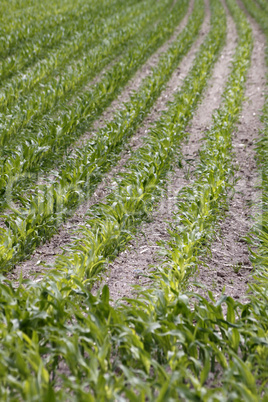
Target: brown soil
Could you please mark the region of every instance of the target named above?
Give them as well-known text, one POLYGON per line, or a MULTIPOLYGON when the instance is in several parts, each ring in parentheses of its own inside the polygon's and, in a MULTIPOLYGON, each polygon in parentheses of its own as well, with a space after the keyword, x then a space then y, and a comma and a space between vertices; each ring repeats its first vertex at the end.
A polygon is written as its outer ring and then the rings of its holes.
MULTIPOLYGON (((235 49, 237 38, 236 28, 229 14, 227 21, 228 27, 228 33, 226 41, 226 45, 221 53, 219 60, 215 66, 214 71, 204 95, 202 102, 196 112, 191 125, 187 130, 190 134, 188 143, 183 144, 182 148, 183 162, 183 170, 175 165, 172 175, 170 175, 166 193, 157 210, 151 216, 152 221, 143 225, 141 230, 142 236, 134 240, 124 252, 108 267, 107 276, 103 282, 109 285, 111 297, 116 300, 122 297, 129 297, 133 292, 133 286, 139 284, 145 286, 150 282, 148 275, 151 266, 155 265, 161 261, 160 248, 157 244, 158 241, 167 241, 169 237, 167 232, 168 224, 172 219, 173 212, 176 207, 177 195, 180 190, 191 183, 191 178, 188 179, 189 169, 193 170, 194 166, 192 161, 198 159, 198 152, 204 131, 210 126, 213 111, 220 105, 221 96, 225 83, 227 79, 230 65, 235 49)), ((174 75, 168 85, 168 88, 178 88, 181 81, 181 75, 177 77, 174 75)), ((208 31, 209 27, 205 20, 204 25, 206 30, 203 34, 208 31)), ((194 56, 194 49, 192 55, 191 66, 194 56)), ((189 61, 189 54, 186 60, 189 61)))
POLYGON ((237 132, 233 132, 233 144, 234 160, 237 165, 237 171, 235 177, 238 181, 234 188, 234 194, 230 202, 230 208, 226 218, 220 224, 217 239, 212 245, 212 256, 206 261, 207 267, 200 267, 200 272, 196 279, 212 291, 217 298, 222 292, 242 302, 247 300, 247 290, 252 270, 247 242, 245 238, 248 234, 252 226, 252 217, 256 211, 260 195, 256 187, 259 179, 256 164, 254 147, 257 139, 259 130, 262 126, 259 119, 260 112, 263 107, 265 99, 263 89, 265 85, 265 37, 253 20, 249 18, 252 27, 254 38, 254 46, 251 66, 246 84, 245 96, 246 100, 243 105, 237 132))

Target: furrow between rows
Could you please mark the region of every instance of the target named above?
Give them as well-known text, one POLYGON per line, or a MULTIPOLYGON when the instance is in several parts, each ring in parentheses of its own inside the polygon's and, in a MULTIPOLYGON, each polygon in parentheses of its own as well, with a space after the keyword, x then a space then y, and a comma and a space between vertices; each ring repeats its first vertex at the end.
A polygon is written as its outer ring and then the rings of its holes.
POLYGON ((236 48, 237 38, 236 27, 229 13, 227 11, 227 31, 226 44, 222 51, 218 61, 216 63, 211 77, 201 102, 196 111, 190 125, 187 129, 189 134, 186 140, 181 146, 181 153, 170 175, 167 186, 157 210, 153 212, 148 222, 141 227, 141 236, 134 238, 129 247, 107 267, 108 274, 103 283, 109 286, 110 294, 112 299, 116 300, 122 297, 130 297, 133 293, 132 286, 137 284, 147 286, 151 282, 150 271, 161 262, 161 245, 157 242, 163 242, 167 243, 169 240, 168 229, 174 213, 176 209, 177 195, 182 188, 186 186, 190 186, 193 179, 191 174, 195 166, 198 162, 198 155, 204 133, 212 123, 212 112, 220 106, 222 93, 228 77, 232 60, 236 48))
POLYGON ((251 19, 251 26, 254 42, 252 57, 245 88, 245 97, 238 124, 237 130, 234 130, 232 141, 234 163, 236 167, 234 188, 230 198, 227 216, 222 219, 218 228, 216 240, 211 246, 212 255, 205 260, 206 265, 200 267, 200 272, 195 279, 213 292, 214 297, 218 298, 222 292, 244 303, 248 298, 248 284, 252 282, 252 276, 253 270, 250 253, 248 246, 247 237, 252 230, 254 222, 253 218, 258 212, 258 206, 262 196, 258 188, 260 178, 256 163, 256 144, 259 137, 259 130, 263 127, 258 117, 263 107, 265 99, 263 89, 265 85, 265 77, 266 71, 264 53, 265 55, 265 40, 264 36, 251 19))

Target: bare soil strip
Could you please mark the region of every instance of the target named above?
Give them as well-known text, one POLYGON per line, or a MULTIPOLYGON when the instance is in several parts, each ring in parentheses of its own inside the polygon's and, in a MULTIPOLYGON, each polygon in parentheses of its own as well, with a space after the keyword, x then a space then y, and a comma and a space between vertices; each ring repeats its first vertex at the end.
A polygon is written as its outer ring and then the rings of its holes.
MULTIPOLYGON (((141 236, 130 243, 129 248, 122 253, 114 262, 109 265, 106 278, 104 278, 104 282, 108 284, 112 300, 116 300, 122 297, 130 297, 133 292, 133 285, 141 284, 145 286, 151 281, 146 275, 152 266, 161 260, 159 253, 161 249, 157 244, 158 241, 168 241, 169 238, 167 230, 169 227, 168 222, 172 221, 172 215, 176 206, 177 194, 184 186, 191 185, 191 175, 189 171, 193 169, 193 158, 198 158, 198 152, 204 131, 210 126, 213 111, 220 105, 221 99, 221 95, 229 73, 229 68, 235 49, 237 37, 236 26, 227 12, 227 35, 226 44, 217 63, 215 65, 213 73, 203 99, 194 116, 191 126, 188 130, 190 134, 189 142, 182 145, 183 165, 182 169, 174 165, 174 171, 170 178, 166 193, 161 202, 157 210, 152 215, 151 222, 144 224, 141 230, 141 236)), ((180 76, 175 83, 175 76, 171 87, 169 85, 169 94, 171 88, 175 89, 178 88, 180 76)))
MULTIPOLYGON (((138 130, 131 140, 129 145, 123 153, 119 163, 112 169, 110 173, 104 176, 103 180, 97 188, 90 200, 81 205, 71 219, 64 223, 57 234, 48 242, 36 249, 31 259, 24 262, 16 266, 13 271, 7 274, 8 278, 15 280, 21 273, 25 279, 32 274, 44 272, 44 269, 41 263, 48 265, 53 264, 57 255, 63 253, 62 248, 70 243, 72 234, 77 227, 84 222, 84 216, 88 209, 94 204, 99 202, 109 193, 113 178, 123 167, 130 155, 130 148, 133 152, 133 148, 137 149, 142 143, 141 137, 145 136, 148 128, 154 120, 159 117, 167 102, 170 89, 167 89, 155 105, 154 110, 147 117, 144 122, 143 128, 138 130)), ((121 94, 118 99, 113 102, 109 108, 107 108, 102 117, 96 124, 95 129, 99 128, 108 118, 112 118, 116 108, 118 109, 122 103, 128 100, 131 92, 137 90, 142 81, 152 70, 157 64, 161 55, 171 44, 186 25, 193 8, 193 0, 191 0, 188 11, 182 22, 176 29, 174 34, 145 64, 142 69, 134 76, 129 84, 121 94)), ((203 41, 205 33, 208 29, 210 14, 208 4, 208 0, 206 0, 206 16, 200 31, 200 36, 182 62, 180 67, 175 71, 171 79, 172 83, 168 82, 168 87, 174 84, 174 76, 177 80, 181 70, 184 78, 189 71, 195 55, 203 41)), ((176 87, 184 81, 180 78, 179 82, 176 87)), ((87 134, 82 138, 84 139, 90 134, 87 134)))
POLYGON ((252 270, 247 242, 244 240, 253 224, 251 217, 256 211, 256 205, 259 201, 257 186, 259 178, 256 165, 254 148, 261 125, 259 118, 265 99, 264 95, 266 67, 265 62, 265 38, 255 22, 248 17, 251 24, 254 37, 254 46, 251 65, 246 86, 245 96, 246 100, 243 105, 238 130, 233 135, 234 160, 238 167, 235 177, 238 181, 234 188, 234 195, 230 202, 230 208, 225 219, 221 222, 217 239, 212 245, 212 257, 205 261, 208 267, 200 267, 200 272, 196 279, 212 291, 216 298, 223 292, 242 302, 246 301, 249 276, 252 270))

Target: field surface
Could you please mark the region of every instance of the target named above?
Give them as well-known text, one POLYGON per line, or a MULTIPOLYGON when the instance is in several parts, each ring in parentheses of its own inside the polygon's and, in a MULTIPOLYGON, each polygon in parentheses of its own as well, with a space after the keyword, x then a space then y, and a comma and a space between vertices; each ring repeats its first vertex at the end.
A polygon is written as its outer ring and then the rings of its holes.
POLYGON ((64 0, 0 0, 0 341, 0 401, 11 401, 268 401, 268 97, 268 4, 265 0, 64 0))

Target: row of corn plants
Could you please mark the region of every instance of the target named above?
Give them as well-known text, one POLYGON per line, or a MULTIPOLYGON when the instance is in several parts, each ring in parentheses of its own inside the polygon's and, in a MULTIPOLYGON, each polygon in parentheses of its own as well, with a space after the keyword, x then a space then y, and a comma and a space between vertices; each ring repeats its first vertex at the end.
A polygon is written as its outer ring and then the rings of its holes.
MULTIPOLYGON (((75 9, 79 4, 82 5, 84 0, 76 0, 70 4, 69 0, 65 0, 60 3, 56 0, 53 1, 45 0, 41 4, 35 1, 28 0, 28 1, 24 3, 20 1, 2 1, 1 3, 2 9, 1 7, 2 14, 1 12, 0 20, 3 24, 1 29, 6 33, 15 30, 17 27, 19 30, 22 24, 28 24, 28 26, 35 21, 42 20, 49 17, 51 13, 52 14, 59 14, 64 12, 64 10, 67 11, 73 7, 75 9), (13 24, 10 22, 13 21, 13 24)), ((28 34, 32 31, 29 29, 28 34)), ((25 35, 28 33, 25 31, 25 35)))
MULTIPOLYGON (((1 348, 0 395, 3 401, 31 400, 68 401, 170 401, 179 399, 201 401, 257 401, 267 399, 267 341, 264 336, 267 331, 267 309, 261 294, 252 297, 251 302, 243 305, 224 295, 219 301, 209 301, 198 295, 181 292, 180 287, 185 278, 178 278, 176 271, 167 266, 163 281, 156 276, 153 288, 139 293, 139 297, 114 307, 110 304, 109 291, 106 285, 97 297, 92 295, 89 281, 63 270, 49 271, 41 282, 20 281, 19 286, 14 288, 11 283, 3 278, 0 286, 1 348), (227 305, 227 316, 223 314, 223 305, 227 305)), ((237 23, 240 38, 232 71, 225 90, 223 103, 215 117, 215 122, 206 137, 206 143, 202 149, 201 162, 196 171, 196 181, 204 181, 205 172, 214 174, 213 159, 215 165, 224 162, 225 170, 224 181, 232 171, 230 151, 231 146, 230 135, 240 107, 252 44, 252 38, 244 17, 231 0, 227 2, 237 23), (223 124, 226 119, 226 112, 228 129, 223 124), (232 90, 231 83, 237 91, 232 90)), ((205 194, 210 184, 210 179, 205 184, 205 194)), ((221 186, 223 196, 226 190, 221 186)), ((212 201, 211 208, 216 207, 212 201)))
MULTIPOLYGON (((143 11, 140 3, 128 6, 127 8, 127 4, 122 4, 122 1, 117 1, 117 3, 103 9, 86 12, 79 18, 69 17, 68 31, 62 26, 50 31, 49 35, 54 41, 56 37, 64 34, 66 37, 59 41, 53 46, 47 43, 43 53, 35 56, 35 49, 32 56, 28 56, 33 59, 31 63, 23 69, 19 64, 20 60, 25 63, 25 58, 18 49, 17 62, 14 62, 14 69, 18 69, 18 74, 14 73, 11 78, 3 80, 4 85, 2 88, 2 108, 10 105, 15 102, 19 95, 25 96, 30 89, 40 82, 41 78, 49 78, 48 74, 66 64, 69 60, 75 58, 78 62, 81 55, 81 59, 86 58, 89 49, 102 41, 105 34, 109 35, 112 30, 120 26, 120 22, 115 17, 123 13, 121 22, 124 27, 124 14, 127 14, 129 8, 133 7, 133 17, 138 15, 138 10, 143 11), (111 22, 111 9, 114 13, 113 23, 111 22)), ((148 10, 148 2, 143 5, 144 11, 148 10)), ((42 40, 48 35, 41 35, 42 40)), ((11 70, 8 66, 7 68, 11 75, 11 70)))
POLYGON ((0 76, 2 80, 7 78, 13 75, 39 58, 44 57, 50 49, 57 45, 63 40, 67 40, 75 31, 80 30, 79 21, 83 24, 83 15, 86 20, 91 13, 93 19, 98 17, 98 13, 102 14, 102 7, 110 9, 110 13, 113 11, 109 0, 102 3, 98 3, 89 5, 85 3, 75 8, 69 10, 55 15, 51 15, 43 21, 34 21, 33 36, 29 35, 32 26, 22 24, 22 32, 17 29, 9 33, 3 32, 3 36, 1 41, 3 50, 2 55, 3 59, 1 62, 0 76), (12 38, 13 45, 11 50, 9 43, 12 38))
MULTIPOLYGON (((231 184, 234 169, 232 165, 231 138, 233 129, 238 117, 243 97, 243 92, 253 41, 250 29, 245 17, 232 1, 228 0, 227 3, 236 21, 240 39, 238 45, 230 77, 224 92, 222 105, 214 115, 214 124, 205 136, 206 142, 200 151, 200 162, 195 170, 195 182, 188 188, 183 189, 179 195, 178 210, 174 215, 174 220, 170 232, 171 240, 165 247, 166 261, 156 274, 161 283, 160 288, 164 288, 172 301, 179 295, 182 301, 182 295, 196 301, 194 313, 195 332, 200 329, 202 340, 198 339, 195 348, 191 339, 192 357, 192 370, 199 373, 199 382, 192 378, 186 377, 193 387, 199 386, 201 400, 243 400, 252 401, 267 400, 268 338, 267 283, 267 215, 264 210, 267 205, 267 197, 264 190, 262 224, 257 227, 253 243, 256 248, 252 255, 252 261, 257 271, 253 277, 253 282, 249 285, 250 301, 244 305, 224 295, 216 301, 210 291, 208 301, 196 294, 186 294, 185 289, 188 285, 187 279, 197 268, 203 257, 209 250, 209 244, 215 233, 217 219, 221 218, 228 203, 227 191, 231 184), (222 307, 225 303, 227 310, 226 316, 223 312, 222 307), (205 381, 212 375, 213 381, 205 381), (217 362, 220 367, 217 372, 217 362)), ((257 147, 262 165, 263 189, 267 188, 267 137, 265 131, 257 147)), ((172 354, 175 358, 177 369, 184 361, 184 353, 172 354)), ((171 392, 170 387, 166 387, 164 397, 175 396, 178 388, 171 392)), ((187 395, 180 391, 182 397, 187 395)), ((191 306, 188 299, 187 307, 191 306)))
MULTIPOLYGON (((267 14, 268 12, 268 5, 266 1, 264 0, 257 0, 257 1, 263 11, 264 10, 267 14)), ((263 14, 262 19, 265 18, 265 14, 264 16, 263 14)), ((267 19, 267 16, 266 17, 267 19)))
MULTIPOLYGON (((62 16, 66 13, 70 12, 72 5, 68 3, 62 4, 61 8, 56 2, 50 2, 46 8, 40 6, 33 14, 30 8, 28 8, 28 12, 17 5, 13 8, 9 2, 8 12, 5 14, 5 8, 3 3, 1 3, 1 34, 3 35, 1 38, 1 56, 5 56, 14 51, 18 43, 21 43, 39 33, 38 26, 43 28, 51 23, 51 17, 57 18, 55 14, 57 10, 57 15, 62 16)), ((73 5, 74 10, 79 2, 73 5)))
MULTIPOLYGON (((88 22, 85 24, 82 20, 82 32, 77 31, 73 32, 72 38, 55 50, 50 49, 47 57, 42 58, 32 66, 22 72, 11 79, 4 82, 1 91, 1 103, 0 108, 1 112, 7 114, 11 111, 10 108, 15 102, 17 104, 22 102, 21 97, 26 98, 30 90, 38 86, 42 85, 41 90, 45 91, 44 85, 53 78, 63 74, 67 65, 69 69, 77 69, 74 73, 78 74, 78 69, 75 64, 79 64, 79 59, 86 59, 85 62, 90 63, 88 55, 90 49, 103 41, 104 34, 108 37, 118 27, 124 27, 127 22, 137 16, 145 8, 145 4, 130 4, 128 7, 120 1, 117 7, 113 3, 113 18, 109 14, 109 8, 104 11, 98 13, 98 20, 95 15, 94 24, 88 22)), ((97 49, 101 54, 104 49, 97 49)), ((91 15, 86 18, 93 18, 91 15)), ((39 94, 35 92, 35 97, 39 94)), ((31 106, 28 102, 27 107, 31 106)), ((93 54, 89 54, 93 58, 93 54)))
MULTIPOLYGON (((256 232, 258 240, 258 252, 255 256, 259 260, 258 264, 264 267, 267 273, 268 265, 268 256, 267 252, 268 248, 268 102, 267 87, 266 89, 266 101, 263 110, 262 116, 262 120, 264 127, 261 133, 261 136, 257 146, 258 157, 259 161, 259 165, 261 169, 262 181, 261 185, 262 191, 262 197, 261 212, 260 223, 257 228, 256 232)), ((266 35, 266 63, 268 68, 268 19, 263 17, 262 13, 258 13, 255 17, 259 23, 266 35), (256 18, 258 14, 258 18, 256 18)), ((268 290, 268 285, 266 285, 266 295, 268 290)), ((264 277, 266 277, 266 282, 268 281, 267 274, 264 277)), ((268 73, 267 75, 267 86, 268 84, 268 73)))
MULTIPOLYGON (((153 23, 163 12, 165 6, 161 3, 152 8, 152 4, 149 0, 146 7, 139 7, 128 15, 125 27, 123 24, 123 19, 116 23, 116 29, 108 33, 104 40, 100 38, 98 43, 91 49, 79 55, 81 61, 74 60, 66 65, 63 66, 64 70, 57 69, 54 73, 54 78, 47 81, 42 80, 36 88, 31 91, 31 94, 21 94, 21 88, 17 91, 15 86, 15 91, 7 96, 5 103, 7 103, 9 97, 13 98, 16 103, 10 107, 3 105, 2 122, 3 128, 1 138, 2 146, 8 145, 11 139, 11 144, 25 141, 24 127, 28 127, 29 135, 33 135, 33 131, 40 129, 40 119, 52 109, 55 114, 55 107, 61 102, 61 109, 64 104, 66 108, 70 97, 77 94, 78 90, 89 81, 96 76, 97 73, 124 50, 129 50, 125 47, 134 35, 136 42, 137 47, 137 33, 144 29, 148 23, 153 23), (20 96, 16 100, 16 95, 20 96), (56 77, 60 75, 60 79, 56 77)), ((85 38, 79 38, 79 43, 83 43, 85 38)), ((63 51, 62 55, 66 54, 66 48, 63 51)), ((53 65, 55 61, 54 56, 52 56, 53 65)), ((135 45, 135 40, 130 44, 135 45)), ((92 31, 92 25, 88 28, 92 31)), ((65 58, 65 62, 69 59, 65 58)), ((30 79, 34 78, 30 75, 30 79)), ((87 31, 89 37, 91 36, 87 31)), ((45 63, 46 66, 50 65, 45 63)))
MULTIPOLYGON (((33 196, 29 197, 19 197, 25 208, 14 212, 14 215, 6 215, 6 221, 9 228, 9 236, 15 230, 19 235, 13 238, 13 246, 24 238, 20 254, 20 258, 27 255, 36 245, 52 235, 51 227, 52 219, 57 227, 78 203, 90 196, 93 192, 97 183, 101 180, 104 172, 108 171, 118 155, 124 144, 128 140, 148 112, 159 95, 163 86, 180 60, 189 49, 194 39, 197 35, 204 15, 204 10, 202 2, 198 0, 195 5, 193 14, 184 30, 166 52, 161 56, 158 66, 153 69, 152 74, 145 79, 139 91, 133 95, 130 101, 126 104, 124 109, 117 113, 113 121, 105 128, 96 134, 95 140, 84 147, 76 150, 76 154, 72 158, 68 158, 64 167, 58 174, 57 181, 49 185, 36 187, 33 196), (37 231, 39 239, 34 245, 32 241, 35 237, 29 232, 30 226, 37 231), (28 242, 32 236, 31 244, 29 250, 24 241, 28 242), (41 224, 40 217, 43 216, 41 224), (22 247, 24 251, 21 255, 22 247), (40 231, 42 226, 42 234, 40 231)), ((10 259, 7 255, 3 259, 3 266, 10 259)), ((10 244, 2 248, 3 254, 5 254, 10 244)))
POLYGON ((79 7, 70 9, 70 5, 66 11, 66 7, 63 8, 62 13, 59 12, 57 15, 49 13, 48 18, 42 19, 33 20, 32 23, 24 24, 20 19, 17 24, 13 19, 9 25, 7 20, 3 25, 2 32, 3 35, 1 39, 2 46, 1 76, 2 80, 3 79, 13 74, 25 65, 29 64, 47 44, 49 45, 54 39, 55 43, 67 34, 68 28, 65 21, 69 18, 70 23, 75 22, 81 11, 79 7), (73 20, 70 19, 71 14, 73 16, 73 20), (60 29, 60 24, 62 23, 62 29, 60 29), (10 27, 12 31, 8 31, 10 27))
MULTIPOLYGON (((222 106, 214 115, 214 123, 205 137, 206 141, 200 152, 200 162, 195 171, 195 181, 189 188, 185 188, 179 195, 178 210, 174 216, 174 222, 170 231, 171 240, 165 248, 166 261, 157 274, 163 288, 165 288, 171 299, 183 292, 187 286, 187 279, 197 268, 204 254, 209 251, 209 244, 217 229, 215 224, 227 206, 227 193, 233 174, 231 147, 232 131, 237 120, 243 97, 243 91, 253 42, 249 26, 242 14, 232 2, 228 0, 227 2, 236 20, 240 38, 233 64, 233 68, 224 93, 222 106)), ((242 400, 255 401, 267 399, 268 338, 267 289, 267 270, 261 270, 261 278, 253 277, 259 280, 248 287, 251 292, 250 302, 244 305, 224 295, 217 302, 209 291, 210 302, 195 294, 190 294, 190 298, 199 301, 194 310, 197 314, 195 325, 199 325, 202 332, 209 336, 197 341, 197 349, 193 348, 193 358, 198 357, 198 361, 193 361, 193 369, 199 372, 200 377, 199 388, 203 386, 202 400, 242 400), (211 384, 214 389, 205 389, 210 370, 214 380, 211 384), (223 314, 222 304, 227 304, 227 315, 223 314), (216 360, 221 367, 217 374, 216 360), (201 350, 204 357, 200 359, 201 350)), ((265 240, 267 225, 259 232, 259 253, 253 253, 253 261, 256 268, 267 266, 267 235, 265 240)), ((263 136, 258 147, 265 170, 267 147, 263 146, 268 141, 263 136)), ((165 396, 171 395, 168 389, 165 396)))
POLYGON ((26 175, 26 173, 39 172, 46 167, 50 167, 57 162, 64 153, 67 147, 84 132, 110 102, 111 102, 137 69, 142 65, 154 50, 163 43, 164 38, 169 37, 173 31, 178 20, 182 18, 181 12, 185 13, 187 2, 183 1, 176 5, 173 12, 167 18, 142 36, 145 41, 140 44, 141 34, 136 40, 136 46, 131 47, 121 59, 116 63, 112 67, 94 87, 91 91, 83 92, 73 100, 72 105, 68 105, 68 112, 65 106, 57 116, 46 116, 46 120, 41 123, 36 123, 36 130, 25 129, 25 133, 21 130, 20 135, 24 142, 10 149, 2 159, 0 189, 3 202, 9 183, 26 175))
MULTIPOLYGON (((266 98, 261 118, 263 124, 263 128, 260 133, 260 137, 257 143, 256 149, 261 181, 259 187, 261 191, 260 207, 258 215, 255 218, 255 227, 248 239, 251 248, 252 262, 256 270, 254 277, 255 281, 252 287, 252 291, 255 303, 258 307, 266 321, 268 316, 267 308, 268 286, 268 199, 268 97, 267 92, 268 78, 268 74, 267 72, 266 93, 266 98)), ((266 36, 266 65, 268 69, 268 20, 263 10, 260 9, 255 3, 250 0, 243 0, 243 3, 247 10, 258 23, 266 36)), ((268 331, 266 324, 266 329, 263 325, 263 335, 266 340, 268 331)), ((265 351, 264 356, 268 361, 268 354, 265 348, 261 349, 265 351)))
POLYGON ((203 244, 209 244, 215 233, 217 220, 224 214, 224 210, 228 207, 228 195, 232 182, 234 171, 232 164, 232 133, 238 119, 244 94, 244 85, 247 75, 253 43, 253 39, 250 26, 246 18, 239 9, 231 0, 226 0, 237 23, 237 29, 239 36, 239 40, 234 59, 232 63, 233 67, 223 94, 223 102, 213 115, 213 124, 204 137, 205 143, 199 153, 200 160, 193 174, 195 180, 189 187, 185 187, 178 195, 179 199, 177 206, 178 211, 174 215, 174 230, 170 230, 170 237, 169 248, 166 248, 166 257, 171 263, 169 274, 173 276, 176 271, 176 284, 183 283, 197 268, 201 261, 196 256, 202 257, 202 253, 208 253, 203 244))
MULTIPOLYGON (((66 55, 70 58, 66 48, 60 49, 58 53, 52 55, 52 65, 48 60, 48 70, 43 71, 41 66, 38 66, 36 71, 34 71, 32 77, 32 71, 30 71, 29 76, 19 77, 18 81, 11 82, 7 84, 10 92, 10 85, 12 88, 11 94, 5 92, 2 96, 6 99, 3 105, 3 111, 6 110, 5 114, 15 114, 15 122, 18 117, 18 110, 9 109, 9 105, 15 101, 22 104, 19 111, 23 114, 23 108, 35 109, 33 101, 26 96, 24 100, 24 93, 31 89, 33 85, 39 82, 39 75, 43 78, 52 70, 54 76, 61 74, 60 82, 54 79, 52 83, 48 80, 48 86, 46 86, 46 80, 42 79, 42 85, 37 88, 37 92, 34 93, 37 98, 40 92, 48 91, 48 98, 52 98, 51 105, 52 107, 54 105, 55 101, 53 97, 54 92, 57 92, 57 86, 62 87, 59 93, 64 92, 64 94, 69 92, 75 85, 72 86, 68 81, 75 80, 79 83, 81 80, 81 74, 85 81, 85 68, 88 67, 88 71, 96 69, 96 60, 91 65, 91 58, 96 59, 96 53, 99 53, 105 57, 109 56, 108 45, 112 47, 112 51, 116 51, 116 40, 113 36, 123 36, 124 33, 117 28, 124 23, 124 17, 128 20, 138 17, 141 11, 141 7, 139 4, 138 7, 134 7, 132 11, 134 15, 131 15, 131 6, 129 11, 124 7, 122 18, 115 26, 117 29, 110 38, 109 35, 106 41, 99 37, 97 43, 100 46, 91 52, 86 52, 79 55, 82 59, 81 63, 74 60, 66 64, 67 59, 65 59, 66 55), (67 71, 58 70, 59 65, 66 68, 67 71), (13 100, 10 104, 9 95, 13 100), (67 68, 71 70, 69 76, 67 68), (61 75, 67 74, 65 79, 61 75), (74 76, 78 74, 78 79, 74 76), (114 39, 115 43, 111 43, 114 39), (77 63, 79 67, 75 67, 77 63), (130 10, 130 15, 127 14, 130 10)), ((152 10, 151 19, 156 18, 163 12, 165 5, 162 4, 162 7, 158 5, 155 9, 152 10)), ((96 31, 100 26, 97 24, 92 33, 86 32, 91 41, 95 45, 96 38, 98 35, 96 31)), ((71 48, 72 54, 75 53, 75 49, 80 48, 86 40, 82 35, 81 42, 75 43, 74 48, 71 48)), ((150 18, 150 13, 149 11, 152 6, 150 2, 146 2, 146 7, 142 5, 146 15, 147 10, 147 17, 150 18)), ((109 34, 110 29, 111 19, 109 19, 106 34, 109 34)), ((9 126, 12 125, 12 121, 5 125, 9 126)), ((119 38, 117 38, 117 44, 121 43, 120 42, 119 38)), ((31 118, 34 113, 34 109, 30 115, 30 116, 31 118)), ((141 25, 136 28, 141 30, 142 26, 141 25)), ((25 116, 23 120, 30 121, 25 116)), ((44 67, 46 67, 46 61, 44 61, 44 67)), ((140 23, 145 22, 143 20, 138 22, 140 23)), ((46 98, 43 102, 47 103, 46 98)), ((89 27, 92 31, 92 26, 89 27)), ((120 7, 122 10, 122 3, 120 7)), ((101 62, 101 59, 97 61, 101 62)))

